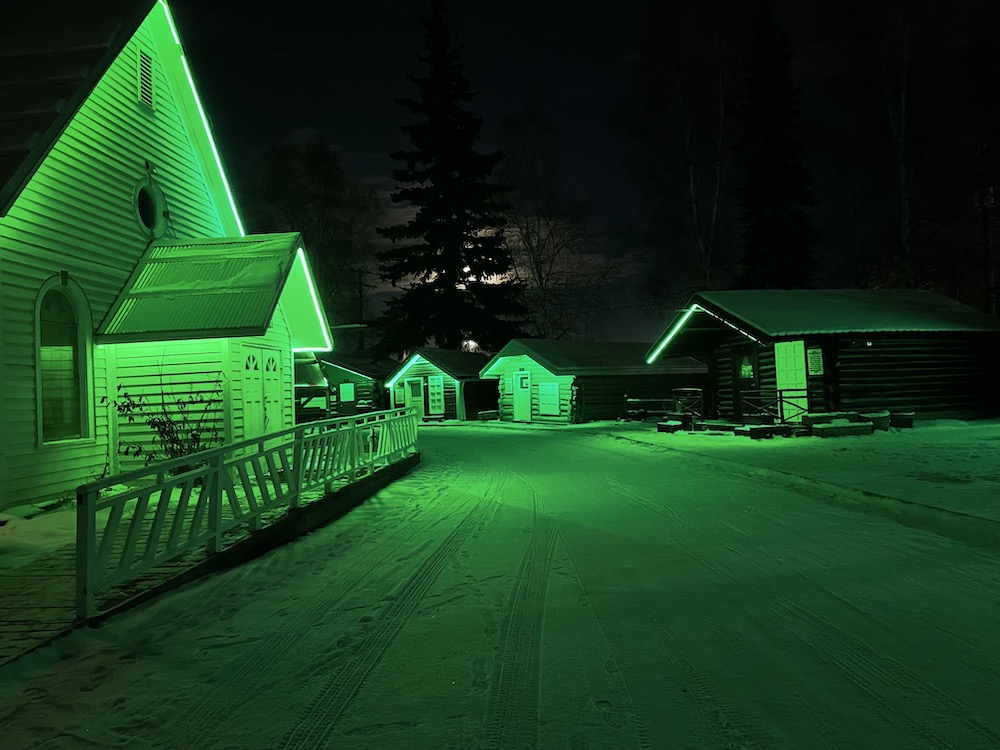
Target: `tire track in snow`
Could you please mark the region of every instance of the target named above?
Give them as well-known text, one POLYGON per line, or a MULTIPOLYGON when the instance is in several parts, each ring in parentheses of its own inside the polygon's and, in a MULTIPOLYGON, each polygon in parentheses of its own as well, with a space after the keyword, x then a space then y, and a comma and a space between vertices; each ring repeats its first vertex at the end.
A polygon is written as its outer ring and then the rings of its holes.
MULTIPOLYGON (((281 622, 249 650, 242 650, 220 667, 206 683, 210 688, 191 696, 184 712, 170 726, 169 730, 154 741, 154 745, 172 750, 179 747, 194 747, 221 724, 236 720, 232 707, 244 703, 249 690, 285 662, 289 653, 301 646, 302 639, 312 631, 325 614, 359 584, 397 554, 400 547, 425 530, 412 525, 394 526, 390 532, 379 535, 378 544, 365 544, 368 539, 361 534, 339 551, 344 552, 364 546, 360 560, 345 568, 343 574, 333 579, 330 585, 322 587, 319 594, 302 614, 293 618, 279 618, 281 622)), ((443 489, 436 494, 453 500, 440 510, 445 517, 469 502, 456 492, 445 493, 443 489)), ((431 524, 430 528, 446 521, 438 520, 431 524)), ((450 482, 447 487, 454 490, 450 482)))
POLYGON ((520 565, 508 603, 508 611, 502 628, 503 642, 496 656, 489 689, 486 716, 484 723, 489 750, 534 750, 538 743, 539 694, 541 639, 549 571, 557 535, 550 518, 537 518, 537 509, 531 540, 520 565))
MULTIPOLYGON (((620 729, 633 733, 640 750, 653 750, 653 746, 638 712, 628 672, 628 663, 620 637, 609 635, 625 632, 620 623, 627 621, 639 621, 647 614, 637 606, 635 612, 624 612, 617 607, 613 613, 594 606, 593 613, 614 666, 614 670, 620 675, 629 703, 624 709, 620 729)), ((589 601, 588 590, 585 584, 583 572, 573 552, 561 533, 559 539, 574 575, 583 594, 589 601)), ((586 739, 579 734, 574 740, 573 750, 577 750, 577 744, 583 750, 588 747, 586 739)), ((698 742, 690 747, 707 748, 712 747, 707 737, 700 735, 698 742)), ((593 561, 585 550, 582 555, 598 570, 604 570, 607 566, 599 561, 593 561)), ((624 738, 618 747, 629 747, 624 738)), ((606 671, 612 670, 605 664, 606 671)))
MULTIPOLYGON (((899 717, 899 711, 885 700, 885 693, 893 690, 904 692, 908 695, 924 695, 926 707, 935 707, 942 701, 949 706, 951 715, 961 715, 966 726, 996 747, 1000 747, 1000 735, 982 720, 971 707, 929 683, 897 661, 876 652, 829 620, 771 591, 754 586, 753 591, 754 599, 762 603, 785 622, 785 629, 810 648, 825 661, 837 667, 860 689, 882 708, 882 717, 903 733, 913 734, 927 745, 944 750, 956 750, 956 746, 941 736, 920 716, 913 712, 902 721, 899 717), (787 625, 789 616, 802 623, 810 622, 823 630, 822 635, 811 638, 787 625), (842 642, 843 648, 833 648, 823 645, 838 640, 842 642)), ((676 514, 665 514, 653 503, 635 494, 615 480, 609 480, 609 485, 623 496, 641 506, 665 516, 672 516, 687 526, 693 525, 676 514)), ((675 538, 668 535, 669 540, 707 567, 722 571, 675 538)), ((726 570, 726 574, 734 585, 746 587, 747 583, 726 570)), ((736 555, 769 569, 757 560, 729 547, 736 555)), ((958 748, 969 747, 963 743, 958 748)))
POLYGON ((812 647, 823 659, 839 666, 855 684, 870 696, 882 709, 887 719, 899 728, 911 731, 932 746, 946 750, 974 747, 965 741, 955 745, 940 736, 923 716, 913 712, 901 726, 897 719, 898 709, 890 704, 884 697, 888 689, 907 696, 920 695, 927 697, 926 706, 940 709, 944 707, 950 716, 960 716, 966 727, 990 743, 987 747, 1000 747, 1000 734, 980 719, 968 705, 946 692, 939 689, 896 660, 877 652, 830 620, 781 596, 774 596, 779 605, 802 621, 811 621, 825 630, 823 637, 811 641, 800 634, 795 636, 812 647), (831 645, 839 640, 839 646, 831 645))
MULTIPOLYGON (((798 554, 792 549, 786 548, 783 552, 791 564, 785 567, 786 572, 794 575, 816 587, 840 604, 850 609, 885 630, 903 638, 907 635, 861 604, 831 589, 802 572, 801 568, 817 560, 832 566, 840 562, 813 550, 812 556, 808 557, 798 554)), ((895 602, 895 609, 907 616, 903 619, 908 622, 925 622, 943 636, 963 642, 977 652, 983 652, 983 643, 952 629, 935 616, 932 611, 907 607, 905 602, 895 602)), ((894 569, 892 577, 898 583, 907 583, 902 588, 909 591, 925 590, 928 598, 932 598, 937 593, 935 589, 927 587, 922 580, 905 572, 894 569)), ((719 518, 712 517, 699 508, 703 516, 721 524, 750 543, 758 553, 765 554, 753 536, 719 518)), ((776 516, 767 515, 767 522, 785 527, 795 534, 800 534, 802 529, 776 516)), ((858 593, 856 597, 884 604, 879 597, 879 590, 875 589, 873 593, 858 593)), ((830 548, 840 556, 840 560, 850 557, 834 546, 828 543, 823 549, 830 548)), ((743 555, 740 551, 730 545, 725 546, 736 555, 743 555)), ((761 567, 770 570, 757 560, 752 560, 761 567)), ((975 593, 982 594, 982 587, 975 593)))
POLYGON ((505 477, 491 474, 491 484, 485 495, 457 526, 407 580, 358 645, 355 654, 347 657, 345 662, 335 665, 335 672, 305 706, 294 726, 282 738, 274 750, 322 750, 335 730, 337 722, 356 696, 367 676, 379 662, 408 619, 420 606, 426 593, 446 565, 454 556, 468 537, 475 532, 494 505, 493 498, 503 484, 505 477))

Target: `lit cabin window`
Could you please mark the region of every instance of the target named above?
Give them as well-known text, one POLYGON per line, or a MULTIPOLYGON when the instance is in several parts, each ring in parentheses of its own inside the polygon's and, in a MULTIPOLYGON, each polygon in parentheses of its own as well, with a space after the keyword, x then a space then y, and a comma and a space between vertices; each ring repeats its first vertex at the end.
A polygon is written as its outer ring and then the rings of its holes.
POLYGON ((39 345, 38 374, 41 437, 42 443, 84 437, 84 400, 85 383, 84 354, 81 344, 80 322, 72 299, 57 286, 43 293, 38 312, 38 329, 39 345))
POLYGON ((138 93, 139 101, 151 108, 154 106, 153 88, 153 77, 152 60, 151 56, 140 50, 138 58, 138 93))
POLYGON ((740 379, 754 379, 754 369, 753 364, 749 356, 743 356, 740 365, 740 379))

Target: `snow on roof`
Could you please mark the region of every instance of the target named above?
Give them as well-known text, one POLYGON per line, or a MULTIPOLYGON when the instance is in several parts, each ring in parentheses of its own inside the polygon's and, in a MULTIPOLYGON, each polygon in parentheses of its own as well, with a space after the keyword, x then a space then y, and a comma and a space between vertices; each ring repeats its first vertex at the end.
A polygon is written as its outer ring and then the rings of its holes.
POLYGON ((692 301, 726 318, 740 321, 771 339, 816 334, 910 332, 967 332, 1000 331, 1000 320, 930 290, 836 290, 737 290, 704 292, 694 295, 692 301))
MULTIPOLYGON (((145 253, 97 333, 99 341, 148 341, 265 334, 284 288, 294 292, 288 302, 298 310, 309 298, 308 281, 297 277, 308 275, 299 232, 238 237, 156 241, 145 253)), ((296 339, 295 323, 312 328, 326 325, 325 321, 308 321, 308 312, 288 321, 296 339)))
POLYGON ((372 380, 383 380, 398 367, 399 362, 386 358, 374 358, 372 354, 364 352, 329 352, 319 356, 321 367, 333 367, 351 371, 357 374, 372 380))
POLYGON ((1000 333, 1000 320, 934 292, 906 290, 735 290, 703 292, 693 295, 687 307, 677 315, 654 346, 648 351, 647 360, 655 361, 664 352, 696 354, 711 351, 735 331, 763 343, 815 335, 934 333, 1000 333))
POLYGON ((523 355, 528 356, 554 375, 655 374, 678 373, 703 373, 708 370, 704 364, 690 357, 676 357, 659 361, 654 366, 646 366, 644 359, 650 346, 649 342, 590 342, 544 339, 513 339, 498 352, 483 369, 484 374, 504 357, 523 355))
POLYGON ((458 380, 479 379, 481 370, 489 360, 488 356, 482 353, 443 349, 431 347, 418 347, 411 356, 419 355, 452 377, 458 380))

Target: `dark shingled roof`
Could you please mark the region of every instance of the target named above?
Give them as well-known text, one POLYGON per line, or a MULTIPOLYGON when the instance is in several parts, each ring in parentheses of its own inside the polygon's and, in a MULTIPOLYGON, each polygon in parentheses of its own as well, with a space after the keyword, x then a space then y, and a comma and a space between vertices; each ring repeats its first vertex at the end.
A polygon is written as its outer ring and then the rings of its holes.
POLYGON ((457 380, 479 379, 481 370, 489 360, 488 356, 480 353, 441 349, 429 347, 419 347, 414 351, 444 372, 457 380))
POLYGON ((349 370, 373 380, 384 380, 399 366, 399 362, 387 358, 373 359, 372 354, 361 352, 351 352, 343 353, 335 350, 331 352, 322 352, 317 354, 321 367, 334 366, 349 370))
POLYGON ((645 365, 645 356, 650 347, 649 342, 587 342, 540 339, 514 339, 502 348, 490 361, 484 371, 503 356, 526 355, 555 375, 620 375, 639 374, 644 375, 665 374, 704 373, 708 370, 704 364, 690 357, 681 357, 662 360, 651 366, 645 365))
POLYGON ((6 4, 0 16, 0 217, 4 216, 67 125, 155 4, 154 0, 22 0, 6 4))

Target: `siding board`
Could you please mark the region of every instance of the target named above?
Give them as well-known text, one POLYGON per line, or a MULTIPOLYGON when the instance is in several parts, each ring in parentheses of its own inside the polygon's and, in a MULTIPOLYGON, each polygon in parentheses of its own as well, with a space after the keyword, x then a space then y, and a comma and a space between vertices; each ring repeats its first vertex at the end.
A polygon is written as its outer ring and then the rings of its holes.
MULTIPOLYGON (((108 347, 92 347, 91 372, 95 400, 93 438, 37 447, 35 422, 34 301, 43 281, 65 269, 84 291, 95 328, 101 322, 149 241, 138 221, 132 199, 134 185, 146 175, 146 161, 156 166, 156 180, 164 192, 171 215, 167 236, 220 236, 225 233, 214 193, 181 106, 159 57, 178 54, 163 14, 154 10, 97 85, 0 223, 2 331, 7 427, 4 437, 7 471, 5 496, 0 501, 0 507, 67 496, 80 483, 102 470, 108 455, 108 409, 99 406, 101 395, 114 396, 114 382, 109 382, 108 347), (155 113, 143 112, 134 92, 136 48, 154 51, 155 113)), ((293 372, 289 350, 283 371, 293 372)), ((123 377, 129 377, 127 357, 123 377)), ((291 385, 287 410, 291 413, 291 385)))

